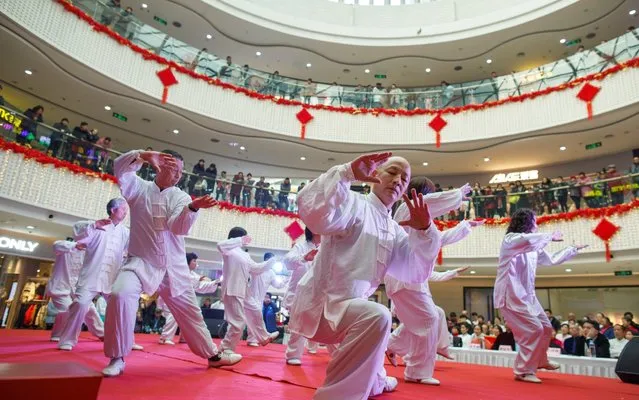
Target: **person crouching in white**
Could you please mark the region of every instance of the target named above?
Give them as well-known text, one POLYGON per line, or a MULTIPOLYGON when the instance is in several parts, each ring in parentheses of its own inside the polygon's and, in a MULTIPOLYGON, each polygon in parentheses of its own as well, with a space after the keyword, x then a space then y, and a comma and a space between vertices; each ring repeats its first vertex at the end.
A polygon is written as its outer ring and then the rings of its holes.
MULTIPOLYGON (((196 294, 209 294, 213 293, 217 290, 219 282, 200 275, 194 271, 198 265, 197 261, 198 257, 196 253, 191 252, 186 254, 187 265, 189 266, 191 282, 196 294)), ((161 296, 158 296, 157 305, 157 309, 161 309, 166 321, 159 339, 159 344, 175 345, 173 339, 178 328, 178 325, 174 317, 161 296)), ((180 342, 186 342, 182 336, 180 342)))
MULTIPOLYGON (((274 257, 263 263, 257 263, 241 248, 251 243, 251 238, 247 234, 246 230, 240 227, 235 227, 230 230, 227 240, 219 242, 217 247, 223 257, 223 270, 222 297, 225 308, 224 317, 228 325, 228 329, 220 345, 221 349, 224 353, 233 355, 240 340, 245 326, 248 321, 245 313, 244 306, 247 295, 250 280, 255 279, 264 272, 271 270, 277 259, 274 257)), ((260 345, 266 345, 274 340, 279 336, 279 332, 267 333, 260 312, 259 323, 255 323, 252 329, 260 345)))
MULTIPOLYGON (((120 268, 129 243, 129 229, 123 223, 130 209, 124 199, 118 198, 109 201, 106 208, 109 218, 96 221, 80 221, 73 226, 75 241, 86 245, 84 262, 78 280, 74 296, 74 300, 67 312, 65 325, 60 337, 58 349, 69 351, 77 344, 83 323, 89 310, 95 310, 93 300, 96 295, 101 293, 107 296, 111 293, 111 287, 120 268)), ((94 325, 103 326, 102 321, 94 321, 94 325)))
POLYGON ((289 327, 294 332, 321 343, 330 344, 340 343, 328 365, 326 378, 322 386, 315 393, 314 399, 333 399, 350 400, 363 399, 397 388, 397 379, 386 376, 383 361, 391 324, 391 314, 384 305, 368 301, 387 273, 405 282, 421 283, 429 276, 425 267, 432 252, 439 249, 437 230, 431 219, 422 195, 414 193, 412 201, 405 197, 410 213, 410 219, 400 223, 414 228, 409 235, 390 217, 390 209, 405 191, 410 180, 411 171, 409 163, 402 157, 391 157, 391 152, 360 156, 350 163, 334 167, 306 186, 298 195, 299 216, 310 230, 322 236, 322 247, 311 267, 298 284, 295 302, 291 311, 292 319, 289 327), (350 191, 351 183, 358 182, 374 183, 371 195, 366 196, 350 191))
MULTIPOLYGON (((259 347, 259 338, 269 334, 266 328, 263 313, 263 301, 271 285, 278 290, 286 286, 286 281, 282 276, 278 276, 273 269, 270 269, 257 276, 252 276, 244 303, 244 308, 246 319, 248 333, 247 340, 247 345, 253 347, 259 347)), ((276 256, 272 253, 264 253, 264 262, 276 256)))
POLYGON ((212 208, 216 202, 208 195, 191 200, 190 196, 175 186, 182 176, 183 162, 181 155, 168 149, 163 152, 133 150, 118 157, 114 162, 114 169, 121 191, 131 208, 131 232, 129 250, 129 257, 117 277, 108 300, 105 328, 104 353, 111 360, 108 366, 102 371, 105 376, 116 376, 122 373, 125 367, 124 357, 130 353, 134 337, 134 329, 139 298, 142 291, 149 293, 159 292, 173 314, 191 351, 201 357, 207 359, 210 367, 236 364, 242 357, 220 354, 213 342, 198 305, 185 258, 185 239, 196 219, 200 208, 212 208), (153 182, 145 181, 135 175, 145 161, 158 172, 153 182))
POLYGON ((558 364, 549 361, 547 357, 548 339, 553 329, 535 293, 535 280, 537 265, 547 266, 560 264, 576 255, 578 251, 587 246, 573 245, 551 255, 544 248, 552 241, 564 241, 561 232, 547 233, 538 233, 535 214, 532 210, 523 208, 514 213, 501 246, 494 290, 494 303, 512 331, 519 350, 514 363, 515 380, 534 383, 542 383, 536 375, 537 368, 553 370, 560 368, 558 364))

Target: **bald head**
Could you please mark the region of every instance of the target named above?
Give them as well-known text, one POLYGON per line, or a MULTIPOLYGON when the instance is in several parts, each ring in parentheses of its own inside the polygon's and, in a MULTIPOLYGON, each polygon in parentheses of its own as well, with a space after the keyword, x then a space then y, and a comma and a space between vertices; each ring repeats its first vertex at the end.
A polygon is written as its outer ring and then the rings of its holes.
POLYGON ((373 193, 389 208, 399 199, 406 190, 411 177, 411 166, 405 158, 397 156, 392 156, 385 163, 378 167, 377 172, 377 176, 382 182, 373 186, 373 193))

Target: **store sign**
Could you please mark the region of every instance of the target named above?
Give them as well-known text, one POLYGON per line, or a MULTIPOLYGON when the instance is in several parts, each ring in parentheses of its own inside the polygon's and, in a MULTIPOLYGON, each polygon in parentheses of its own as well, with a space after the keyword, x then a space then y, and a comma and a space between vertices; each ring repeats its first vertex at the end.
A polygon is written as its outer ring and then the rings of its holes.
POLYGON ((5 249, 16 250, 26 252, 33 253, 39 244, 38 242, 34 242, 25 240, 10 238, 11 237, 0 236, 0 249, 5 249))
POLYGON ((18 129, 20 128, 22 120, 20 116, 14 114, 8 110, 0 107, 0 119, 2 120, 2 124, 5 125, 5 130, 18 129))
POLYGON ((513 182, 521 180, 531 180, 538 179, 539 175, 537 170, 530 170, 526 171, 507 173, 500 173, 493 176, 489 182, 491 184, 496 184, 509 182, 513 182))

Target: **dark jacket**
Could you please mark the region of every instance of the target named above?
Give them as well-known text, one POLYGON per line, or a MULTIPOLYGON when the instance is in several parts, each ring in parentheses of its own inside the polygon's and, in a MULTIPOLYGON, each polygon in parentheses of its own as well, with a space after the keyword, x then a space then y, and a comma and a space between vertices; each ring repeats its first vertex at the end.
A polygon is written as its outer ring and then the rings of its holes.
POLYGON ((577 356, 585 356, 585 344, 586 342, 584 336, 575 337, 567 338, 564 342, 563 347, 562 354, 577 356))
POLYGON ((515 351, 516 349, 515 341, 513 333, 508 331, 502 333, 496 338, 494 343, 492 347, 492 350, 499 350, 499 347, 503 345, 507 345, 511 346, 512 350, 515 351))
POLYGON ((608 340, 603 334, 599 333, 594 339, 589 339, 586 341, 588 346, 593 341, 595 345, 596 357, 599 358, 610 358, 610 344, 608 340))

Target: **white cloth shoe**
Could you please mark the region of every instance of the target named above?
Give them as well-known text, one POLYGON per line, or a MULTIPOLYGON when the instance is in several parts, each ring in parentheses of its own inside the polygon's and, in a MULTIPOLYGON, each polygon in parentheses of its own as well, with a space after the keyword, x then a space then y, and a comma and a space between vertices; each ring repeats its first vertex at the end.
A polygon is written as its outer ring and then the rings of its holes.
POLYGON ((125 362, 121 357, 116 359, 112 359, 107 367, 103 369, 102 374, 107 377, 114 377, 122 374, 124 370, 125 366, 125 362))
POLYGON ((144 347, 138 344, 134 343, 132 346, 132 350, 140 351, 144 349, 144 347))
POLYGON ((215 356, 209 358, 209 367, 218 368, 218 367, 227 366, 233 365, 238 363, 242 360, 242 356, 240 354, 234 353, 230 351, 224 351, 219 353, 215 356))
POLYGON ((515 380, 524 382, 533 383, 540 383, 542 382, 536 375, 532 374, 526 374, 524 375, 515 375, 515 380))
POLYGON ((398 363, 396 354, 389 350, 385 350, 387 351, 385 353, 388 360, 391 364, 392 365, 396 367, 397 365, 398 367, 398 363))
POLYGON ((288 365, 299 366, 302 364, 301 360, 299 359, 294 358, 292 359, 288 359, 286 362, 288 365))
POLYGON ((550 361, 546 364, 547 365, 541 366, 537 369, 553 370, 557 370, 561 368, 560 364, 550 361))
POLYGON ((51 337, 50 340, 52 342, 58 342, 60 341, 60 337, 51 337))
POLYGON ((317 350, 315 349, 308 349, 308 353, 311 354, 317 354, 317 350))
POLYGON ((175 344, 172 340, 168 339, 164 340, 165 339, 160 339, 159 342, 159 344, 170 345, 175 345, 175 344))
POLYGON ((266 342, 260 343, 263 346, 265 346, 272 342, 279 337, 279 331, 277 331, 269 334, 269 340, 268 338, 266 342))
POLYGON ((246 344, 250 347, 257 347, 261 346, 257 343, 253 342, 250 342, 246 344))
POLYGON ((431 377, 432 378, 417 379, 409 378, 405 378, 406 383, 407 382, 424 384, 425 385, 439 386, 440 385, 440 381, 436 379, 431 377))
POLYGON ((60 350, 67 351, 71 351, 73 348, 73 346, 66 344, 61 344, 63 345, 59 345, 58 348, 60 350))
POLYGON ((385 381, 384 392, 394 392, 398 385, 398 380, 394 377, 390 377, 386 376, 385 381))
POLYGON ((443 349, 438 349, 437 354, 445 358, 450 360, 454 360, 455 359, 450 353, 448 348, 441 348, 443 349))

